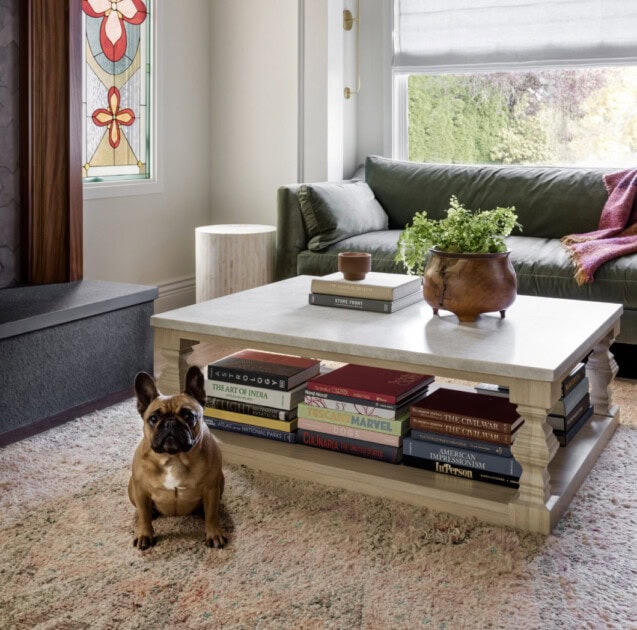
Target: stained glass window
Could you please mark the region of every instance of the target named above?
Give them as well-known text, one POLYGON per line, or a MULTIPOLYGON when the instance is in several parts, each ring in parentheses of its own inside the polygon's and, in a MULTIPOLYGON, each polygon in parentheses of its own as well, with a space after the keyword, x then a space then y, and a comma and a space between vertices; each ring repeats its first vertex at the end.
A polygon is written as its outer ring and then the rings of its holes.
POLYGON ((83 81, 82 150, 83 178, 85 182, 131 179, 147 179, 151 177, 151 119, 150 102, 151 90, 152 0, 81 0, 83 13, 83 81))

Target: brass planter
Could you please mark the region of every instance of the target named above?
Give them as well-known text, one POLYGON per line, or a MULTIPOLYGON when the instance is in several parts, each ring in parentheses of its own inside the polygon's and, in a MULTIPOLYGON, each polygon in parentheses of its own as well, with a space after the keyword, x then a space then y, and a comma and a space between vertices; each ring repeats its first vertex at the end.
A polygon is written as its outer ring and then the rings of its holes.
POLYGON ((468 253, 448 253, 432 248, 424 272, 423 291, 424 299, 433 309, 434 314, 438 314, 440 308, 454 313, 461 322, 473 322, 482 313, 498 311, 503 319, 506 310, 515 300, 517 292, 517 278, 509 258, 510 252, 478 254, 468 253))

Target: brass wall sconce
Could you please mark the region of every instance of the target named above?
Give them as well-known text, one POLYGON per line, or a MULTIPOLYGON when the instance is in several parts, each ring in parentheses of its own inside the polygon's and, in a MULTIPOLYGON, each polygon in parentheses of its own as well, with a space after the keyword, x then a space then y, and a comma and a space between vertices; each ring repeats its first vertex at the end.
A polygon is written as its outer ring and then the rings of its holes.
POLYGON ((351 11, 347 9, 343 10, 343 27, 345 31, 351 31, 356 23, 356 89, 352 90, 349 86, 344 88, 344 95, 345 99, 349 99, 354 94, 358 94, 361 86, 360 71, 360 23, 359 19, 360 15, 360 0, 357 0, 357 14, 355 18, 351 11))

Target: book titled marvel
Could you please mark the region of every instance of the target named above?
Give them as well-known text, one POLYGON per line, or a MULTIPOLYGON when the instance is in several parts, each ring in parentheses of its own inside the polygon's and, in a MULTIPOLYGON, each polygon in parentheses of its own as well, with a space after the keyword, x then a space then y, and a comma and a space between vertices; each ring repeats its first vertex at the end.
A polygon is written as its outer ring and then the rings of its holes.
POLYGON ((335 435, 331 435, 299 428, 297 432, 297 443, 313 447, 334 451, 365 458, 396 464, 401 462, 402 458, 402 447, 396 447, 375 443, 362 441, 335 435))
MULTIPOLYGON (((491 431, 510 434, 517 430, 524 422, 523 418, 518 414, 516 406, 503 397, 440 387, 411 406, 411 419, 422 418, 491 431)), ((425 428, 415 426, 411 428, 425 428)))
POLYGON ((208 379, 279 390, 287 391, 306 381, 320 372, 320 360, 290 355, 266 352, 249 349, 245 349, 216 361, 208 366, 208 379))
POLYGON ((328 373, 309 379, 306 385, 306 392, 319 392, 383 403, 398 404, 419 391, 425 392, 428 385, 435 380, 433 376, 411 372, 352 364, 347 364, 328 373))

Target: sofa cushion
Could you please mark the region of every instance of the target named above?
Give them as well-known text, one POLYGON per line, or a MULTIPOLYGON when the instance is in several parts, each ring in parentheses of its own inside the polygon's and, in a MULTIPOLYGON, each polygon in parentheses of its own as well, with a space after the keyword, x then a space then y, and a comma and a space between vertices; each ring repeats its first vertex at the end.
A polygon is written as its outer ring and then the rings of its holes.
POLYGON ((592 169, 548 168, 512 166, 485 166, 426 164, 393 160, 376 156, 366 158, 366 181, 389 216, 389 228, 401 228, 410 223, 415 212, 425 210, 430 218, 439 219, 445 217, 451 195, 472 210, 486 210, 501 206, 515 206, 519 221, 523 227, 522 235, 546 238, 559 238, 567 234, 597 230, 600 214, 607 197, 602 178, 608 170, 592 169))
POLYGON ((324 183, 303 185, 299 188, 298 195, 300 206, 308 237, 308 248, 313 251, 320 251, 331 245, 354 235, 387 229, 388 216, 375 198, 372 190, 365 182, 357 181, 346 181, 348 182, 324 183))

